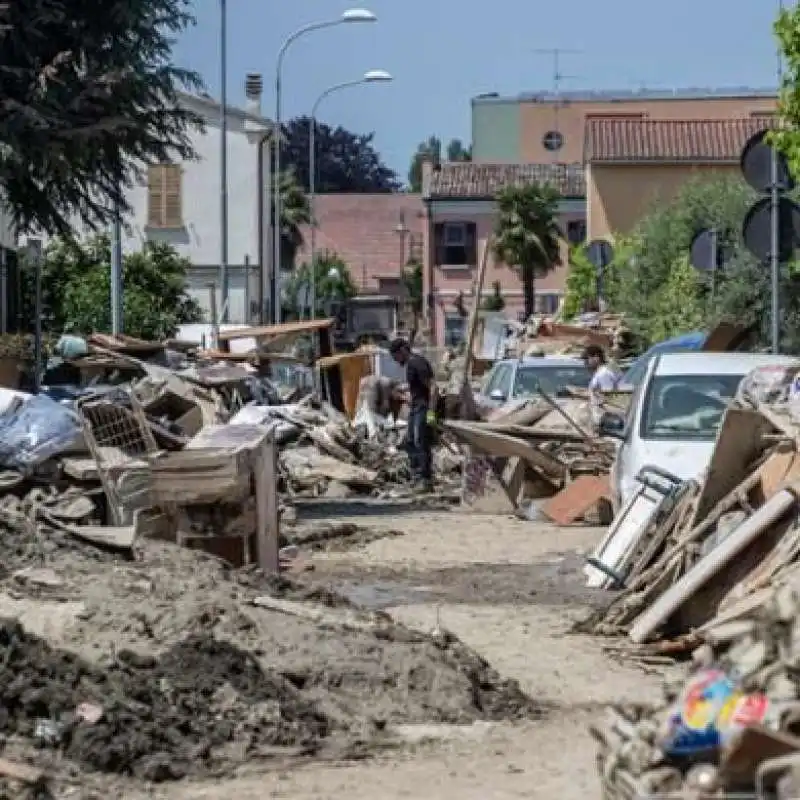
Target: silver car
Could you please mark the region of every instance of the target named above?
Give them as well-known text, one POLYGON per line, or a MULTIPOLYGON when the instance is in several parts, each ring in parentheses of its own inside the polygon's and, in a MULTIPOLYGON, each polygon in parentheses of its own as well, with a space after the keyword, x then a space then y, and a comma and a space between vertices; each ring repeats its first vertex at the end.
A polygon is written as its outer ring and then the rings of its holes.
POLYGON ((567 386, 586 388, 589 384, 590 374, 581 359, 566 357, 549 357, 545 356, 502 360, 495 364, 487 375, 481 389, 475 396, 477 407, 487 409, 496 408, 510 401, 537 396, 540 389, 551 397, 559 396, 567 386))

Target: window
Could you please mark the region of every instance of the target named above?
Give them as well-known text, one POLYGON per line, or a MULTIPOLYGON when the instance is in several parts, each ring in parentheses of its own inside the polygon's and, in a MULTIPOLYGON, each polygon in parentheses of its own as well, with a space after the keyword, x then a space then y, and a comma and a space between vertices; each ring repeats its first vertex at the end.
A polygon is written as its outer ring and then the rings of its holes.
POLYGON ((435 229, 435 234, 437 258, 437 265, 445 267, 473 267, 477 265, 476 224, 467 222, 448 222, 436 224, 435 229))
POLYGON ((571 220, 567 222, 566 231, 566 237, 568 242, 572 245, 582 244, 586 239, 587 228, 585 220, 571 220))
POLYGON ((182 170, 180 166, 171 164, 160 164, 148 166, 148 218, 147 225, 151 228, 183 228, 182 205, 182 170))
POLYGON ((458 347, 464 340, 466 319, 460 315, 456 314, 448 314, 445 316, 444 339, 444 346, 453 348, 458 347))
POLYGON ((498 364, 491 373, 487 381, 485 393, 488 396, 497 391, 501 392, 504 398, 508 398, 511 386, 511 381, 513 369, 510 364, 498 364))
POLYGON ((550 152, 554 152, 560 150, 564 144, 564 139, 563 134, 557 131, 549 131, 543 136, 542 143, 543 147, 550 152))
POLYGON ((590 376, 588 371, 584 366, 558 366, 522 367, 518 368, 515 376, 513 398, 531 396, 538 394, 539 388, 552 397, 562 392, 566 387, 571 386, 585 388, 589 386, 590 376))
POLYGON ((560 295, 556 294, 537 294, 534 302, 535 313, 542 314, 552 314, 557 311, 560 299, 560 295))
POLYGON ((683 441, 688 440, 713 441, 729 402, 733 397, 743 376, 737 375, 672 375, 654 377, 650 383, 644 402, 644 412, 641 425, 641 439, 683 441))

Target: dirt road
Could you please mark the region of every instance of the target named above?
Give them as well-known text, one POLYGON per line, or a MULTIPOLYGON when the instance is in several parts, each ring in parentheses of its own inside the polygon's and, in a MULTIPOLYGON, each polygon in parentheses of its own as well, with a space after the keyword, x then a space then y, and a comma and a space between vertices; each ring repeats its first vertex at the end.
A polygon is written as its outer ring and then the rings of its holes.
POLYGON ((580 556, 594 544, 601 531, 588 528, 562 529, 504 518, 440 514, 410 513, 400 516, 353 517, 352 521, 374 530, 402 530, 404 535, 375 540, 360 550, 316 554, 314 579, 331 583, 359 601, 383 607, 401 621, 428 631, 438 625, 452 630, 504 674, 518 679, 525 690, 549 709, 541 720, 519 723, 480 723, 465 727, 408 726, 408 738, 420 740, 405 751, 351 764, 314 765, 286 772, 242 776, 222 784, 173 787, 149 796, 173 800, 217 800, 232 796, 245 800, 267 797, 321 800, 346 797, 361 800, 426 797, 430 800, 471 800, 529 798, 576 800, 599 796, 595 775, 593 744, 586 727, 603 702, 623 699, 646 700, 657 696, 660 677, 616 664, 601 652, 599 641, 566 633, 573 620, 584 614, 597 597, 583 589, 579 578, 580 556))
POLYGON ((588 723, 604 702, 625 699, 645 701, 656 697, 661 677, 610 661, 596 639, 567 633, 573 621, 607 598, 585 590, 580 577, 582 557, 601 535, 599 529, 555 527, 512 519, 387 507, 362 508, 351 520, 341 514, 353 508, 313 506, 301 513, 301 524, 316 534, 329 523, 352 523, 349 535, 320 544, 313 557, 315 571, 299 575, 300 586, 232 572, 215 560, 169 546, 148 544, 139 561, 123 563, 69 546, 50 545, 45 553, 22 547, 0 582, 0 617, 20 620, 26 632, 0 623, 0 642, 6 653, 0 683, 14 738, 7 753, 50 767, 58 776, 56 798, 123 796, 128 800, 261 800, 265 797, 366 800, 417 797, 444 800, 562 797, 566 800, 598 796, 588 723), (59 749, 29 747, 43 716, 57 731, 87 702, 106 711, 99 722, 64 733, 59 749), (253 605, 259 594, 288 605, 288 612, 253 605), (303 616, 309 598, 319 619, 303 616), (358 615, 352 603, 374 611, 358 615), (452 631, 463 643, 451 641, 443 631, 452 631))

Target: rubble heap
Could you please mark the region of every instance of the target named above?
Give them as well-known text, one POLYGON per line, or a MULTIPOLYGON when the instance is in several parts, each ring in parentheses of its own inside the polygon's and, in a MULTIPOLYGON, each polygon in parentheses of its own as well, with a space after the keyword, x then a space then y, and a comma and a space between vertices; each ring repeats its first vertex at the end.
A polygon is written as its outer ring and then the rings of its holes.
POLYGON ((697 642, 697 632, 718 613, 726 613, 733 607, 747 605, 753 597, 793 569, 800 552, 800 529, 793 519, 800 487, 800 428, 789 409, 788 391, 798 367, 758 369, 743 381, 739 393, 723 417, 709 468, 701 481, 688 481, 655 493, 645 483, 618 514, 587 568, 590 584, 618 591, 608 607, 583 624, 583 628, 604 635, 626 635, 637 645, 660 642, 665 651, 690 650, 697 642))
POLYGON ((704 632, 705 643, 694 652, 695 667, 687 680, 665 683, 664 702, 656 709, 609 707, 604 721, 591 729, 600 746, 598 762, 605 798, 625 800, 669 792, 697 798, 726 797, 735 792, 763 797, 765 788, 777 791, 777 798, 796 798, 800 779, 800 615, 800 568, 796 567, 747 612, 712 624, 704 632))

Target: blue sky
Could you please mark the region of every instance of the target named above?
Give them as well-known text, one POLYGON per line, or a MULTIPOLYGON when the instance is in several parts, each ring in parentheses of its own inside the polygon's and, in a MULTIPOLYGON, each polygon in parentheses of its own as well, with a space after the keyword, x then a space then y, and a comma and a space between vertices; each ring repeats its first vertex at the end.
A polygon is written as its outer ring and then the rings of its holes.
MULTIPOLYGON (((771 26, 778 9, 777 0, 673 0, 667 4, 634 0, 500 0, 470 4, 451 0, 372 0, 350 5, 340 0, 228 0, 228 94, 230 103, 242 104, 245 73, 262 72, 265 82, 265 116, 272 116, 275 57, 284 37, 306 23, 334 18, 350 7, 367 7, 377 15, 378 23, 345 25, 313 33, 295 42, 287 53, 283 74, 284 118, 308 113, 318 95, 330 85, 359 77, 369 69, 386 69, 395 77, 392 83, 358 87, 330 96, 320 109, 320 120, 361 133, 376 132, 376 146, 384 159, 404 180, 410 158, 418 142, 433 134, 445 139, 456 137, 470 141, 470 97, 487 91, 507 94, 552 89, 552 57, 536 54, 537 49, 559 47, 582 52, 562 57, 561 72, 572 77, 561 84, 564 90, 742 86, 767 87, 775 83, 776 58, 771 26)), ((185 35, 176 48, 176 61, 201 73, 212 95, 219 95, 218 0, 195 0, 198 26, 185 35)))

